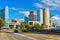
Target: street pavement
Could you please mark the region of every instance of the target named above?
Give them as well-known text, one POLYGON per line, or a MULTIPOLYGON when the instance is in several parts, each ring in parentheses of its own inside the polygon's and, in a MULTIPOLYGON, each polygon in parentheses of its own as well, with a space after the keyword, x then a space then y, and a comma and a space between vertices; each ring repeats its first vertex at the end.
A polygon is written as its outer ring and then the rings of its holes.
POLYGON ((60 40, 60 35, 56 35, 48 34, 41 34, 28 32, 24 33, 25 32, 15 33, 12 31, 8 30, 4 30, 7 35, 9 35, 10 38, 14 40, 60 40))
POLYGON ((14 40, 12 38, 5 33, 4 32, 0 32, 0 40, 14 40))

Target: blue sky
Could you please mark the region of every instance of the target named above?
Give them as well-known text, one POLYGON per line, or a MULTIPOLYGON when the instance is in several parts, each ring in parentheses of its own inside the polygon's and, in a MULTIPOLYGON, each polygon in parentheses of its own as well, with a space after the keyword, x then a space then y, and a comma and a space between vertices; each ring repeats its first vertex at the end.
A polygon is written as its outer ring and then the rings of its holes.
POLYGON ((15 18, 19 19, 23 19, 25 15, 28 15, 26 14, 28 13, 24 14, 26 11, 37 10, 44 8, 45 8, 49 7, 50 9, 51 18, 55 19, 53 20, 60 20, 60 0, 1 0, 0 3, 0 9, 2 9, 7 5, 9 8, 9 20, 13 19, 17 19, 15 18), (57 19, 57 18, 58 18, 59 19, 57 19))

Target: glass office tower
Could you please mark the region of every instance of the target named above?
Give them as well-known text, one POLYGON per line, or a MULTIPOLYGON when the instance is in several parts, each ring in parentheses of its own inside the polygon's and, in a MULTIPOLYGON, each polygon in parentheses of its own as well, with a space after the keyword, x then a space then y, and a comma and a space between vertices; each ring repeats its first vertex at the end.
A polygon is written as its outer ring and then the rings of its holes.
POLYGON ((37 11, 37 21, 39 24, 43 24, 43 10, 41 9, 37 11))
POLYGON ((0 11, 0 18, 1 18, 6 22, 8 22, 9 14, 8 6, 5 7, 5 8, 0 11))

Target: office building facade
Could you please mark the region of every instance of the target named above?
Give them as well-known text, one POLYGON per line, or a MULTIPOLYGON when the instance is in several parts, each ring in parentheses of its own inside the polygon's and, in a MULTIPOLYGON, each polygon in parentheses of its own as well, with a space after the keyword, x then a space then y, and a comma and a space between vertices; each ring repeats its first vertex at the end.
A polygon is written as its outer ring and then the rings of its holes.
POLYGON ((8 22, 9 14, 8 6, 7 5, 4 9, 0 10, 0 18, 4 20, 6 22, 8 22))
POLYGON ((29 18, 26 16, 25 17, 25 23, 28 23, 29 18))
POLYGON ((30 11, 29 18, 28 24, 30 25, 34 25, 34 22, 35 24, 37 20, 35 19, 37 19, 36 15, 36 11, 30 11))
POLYGON ((43 24, 45 28, 49 28, 50 24, 50 15, 49 8, 45 8, 43 11, 43 24))
POLYGON ((43 10, 41 9, 37 11, 37 21, 39 24, 43 24, 43 10))
POLYGON ((29 15, 29 21, 36 21, 36 11, 31 11, 29 15))

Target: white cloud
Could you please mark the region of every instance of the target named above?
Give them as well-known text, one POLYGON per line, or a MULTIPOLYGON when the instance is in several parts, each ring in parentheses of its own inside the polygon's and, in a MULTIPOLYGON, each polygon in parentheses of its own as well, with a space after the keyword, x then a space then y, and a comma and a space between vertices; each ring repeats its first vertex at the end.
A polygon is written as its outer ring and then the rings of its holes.
POLYGON ((25 11, 19 11, 19 13, 25 13, 25 11))
POLYGON ((51 19, 52 20, 54 24, 56 24, 60 25, 60 16, 58 15, 54 15, 56 16, 52 16, 51 19))
POLYGON ((19 10, 17 8, 13 7, 9 9, 13 10, 19 10))
POLYGON ((28 9, 22 8, 11 7, 10 9, 13 10, 26 10, 28 9))
POLYGON ((56 16, 52 16, 51 19, 52 20, 59 20, 60 22, 60 16, 58 15, 54 15, 56 16))
POLYGON ((20 19, 19 20, 19 21, 24 22, 24 19, 22 18, 20 19))
POLYGON ((55 1, 51 0, 42 0, 43 3, 49 6, 56 6, 57 4, 53 2, 55 1))
POLYGON ((34 3, 36 7, 42 8, 41 7, 50 7, 54 9, 59 9, 60 10, 60 0, 39 0, 41 3, 37 3, 38 4, 34 3), (42 4, 41 3, 42 3, 42 4))
POLYGON ((45 8, 42 4, 36 3, 34 3, 34 6, 41 8, 45 8))
POLYGON ((29 11, 19 11, 19 13, 23 13, 24 15, 28 17, 29 13, 29 11))
POLYGON ((20 18, 22 19, 18 19, 24 21, 24 19, 20 18))

